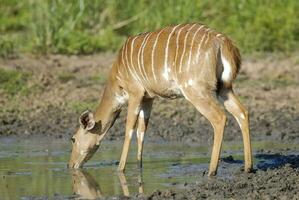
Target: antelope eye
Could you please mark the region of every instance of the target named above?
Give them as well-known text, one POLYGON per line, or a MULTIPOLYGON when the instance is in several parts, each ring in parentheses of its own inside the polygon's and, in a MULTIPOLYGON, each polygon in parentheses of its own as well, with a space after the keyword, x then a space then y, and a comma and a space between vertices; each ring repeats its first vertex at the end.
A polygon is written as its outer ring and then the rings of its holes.
POLYGON ((73 136, 71 139, 72 143, 76 142, 75 141, 75 138, 73 136))

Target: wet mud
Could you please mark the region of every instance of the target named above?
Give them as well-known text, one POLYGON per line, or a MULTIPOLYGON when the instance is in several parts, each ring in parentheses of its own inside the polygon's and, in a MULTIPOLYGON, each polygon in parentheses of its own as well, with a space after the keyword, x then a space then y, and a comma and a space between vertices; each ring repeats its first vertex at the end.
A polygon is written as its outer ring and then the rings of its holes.
MULTIPOLYGON (((130 198, 159 199, 262 199, 298 199, 298 164, 299 130, 299 55, 284 56, 268 55, 258 58, 246 58, 243 63, 241 71, 235 84, 236 92, 250 113, 250 127, 252 140, 256 142, 267 141, 279 142, 295 146, 295 150, 285 146, 275 150, 254 147, 255 158, 259 160, 254 173, 246 174, 241 171, 242 160, 228 156, 222 157, 221 163, 228 163, 237 166, 229 176, 221 174, 210 179, 203 170, 199 172, 194 172, 193 176, 207 178, 203 181, 184 184, 181 190, 163 190, 144 195, 134 195, 130 198)), ((25 55, 15 59, 7 60, 0 60, 0 69, 13 70, 29 73, 30 77, 25 85, 35 89, 27 95, 18 94, 11 96, 0 89, 0 136, 21 137, 27 138, 39 136, 59 138, 68 140, 77 128, 79 114, 86 109, 94 109, 99 99, 105 83, 105 79, 115 55, 109 54, 86 56, 69 56, 51 55, 44 57, 25 55)), ((157 99, 154 104, 148 131, 145 137, 146 142, 180 142, 187 145, 212 145, 213 135, 212 128, 208 121, 197 112, 193 106, 183 99, 171 100, 157 99)), ((242 136, 236 121, 228 114, 228 120, 224 136, 224 144, 230 142, 236 142, 242 145, 242 136)), ((115 125, 106 136, 105 140, 122 141, 124 136, 124 129, 126 110, 124 109, 115 125)), ((180 171, 192 171, 192 167, 179 168, 180 171)), ((118 196, 114 198, 127 198, 118 196)))
POLYGON ((278 143, 253 143, 254 149, 270 153, 254 153, 254 172, 249 174, 243 172, 243 165, 242 146, 234 143, 224 145, 217 176, 213 177, 207 177, 209 161, 208 146, 188 146, 181 143, 147 143, 145 153, 143 170, 137 169, 137 163, 135 159, 136 147, 132 147, 126 173, 117 173, 118 158, 121 148, 120 141, 107 141, 91 161, 87 164, 83 170, 70 170, 65 167, 69 156, 68 141, 61 139, 53 139, 49 142, 46 138, 24 139, 9 137, 0 139, 0 160, 1 164, 0 173, 1 180, 0 185, 1 199, 133 199, 267 199, 296 199, 298 195, 299 158, 297 146, 278 143), (287 145, 288 149, 285 154, 278 153, 287 145))

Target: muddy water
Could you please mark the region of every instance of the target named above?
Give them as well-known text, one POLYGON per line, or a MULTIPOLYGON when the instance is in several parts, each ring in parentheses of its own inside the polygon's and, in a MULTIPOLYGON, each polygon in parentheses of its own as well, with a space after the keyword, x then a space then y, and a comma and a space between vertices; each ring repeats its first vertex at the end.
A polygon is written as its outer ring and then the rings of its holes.
MULTIPOLYGON (((125 174, 120 174, 116 172, 117 166, 122 144, 118 142, 104 142, 99 152, 86 165, 84 171, 71 171, 65 168, 70 152, 70 146, 69 141, 62 140, 44 139, 22 140, 14 138, 5 138, 0 140, 0 199, 29 199, 37 197, 46 198, 76 198, 79 194, 86 198, 105 196, 122 195, 130 195, 138 193, 143 193, 148 194, 157 189, 162 190, 168 188, 182 189, 190 183, 199 182, 207 178, 205 175, 207 171, 209 162, 210 148, 206 146, 187 145, 176 143, 149 143, 145 144, 144 158, 144 165, 142 173, 137 169, 136 160, 136 152, 135 143, 131 146, 127 169, 125 174)), ((226 157, 232 155, 233 159, 229 157, 223 160, 220 164, 218 176, 229 178, 230 174, 234 171, 242 167, 242 144, 226 144, 223 149, 222 157, 226 157)), ((268 143, 254 143, 255 149, 274 149, 272 147, 283 148, 287 145, 268 143)), ((261 158, 255 159, 255 163, 262 163, 266 161, 261 158)), ((292 148, 289 144, 287 148, 292 148)))

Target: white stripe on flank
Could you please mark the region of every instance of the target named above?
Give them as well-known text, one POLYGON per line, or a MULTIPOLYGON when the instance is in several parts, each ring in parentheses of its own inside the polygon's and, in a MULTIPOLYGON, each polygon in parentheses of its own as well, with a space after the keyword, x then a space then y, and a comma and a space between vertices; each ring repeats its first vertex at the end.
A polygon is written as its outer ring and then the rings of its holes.
POLYGON ((204 32, 204 35, 203 35, 201 40, 198 46, 198 48, 196 56, 196 63, 200 62, 199 61, 199 58, 201 46, 203 42, 204 38, 205 40, 206 35, 204 32))
POLYGON ((206 45, 209 39, 210 35, 210 33, 211 29, 209 28, 206 30, 207 38, 205 41, 204 45, 206 45))
POLYGON ((144 65, 144 50, 148 41, 151 36, 152 36, 153 32, 152 32, 150 33, 149 34, 149 35, 146 39, 143 47, 141 53, 141 60, 142 70, 144 74, 145 78, 145 80, 148 84, 149 86, 150 84, 150 82, 147 76, 147 75, 144 65))
POLYGON ((179 37, 182 30, 186 25, 182 27, 181 27, 179 31, 178 32, 176 40, 176 52, 175 56, 174 63, 175 64, 177 60, 177 58, 179 47, 179 37))
POLYGON ((222 35, 221 33, 220 33, 215 36, 218 37, 222 35))
POLYGON ((168 52, 170 40, 171 37, 174 32, 180 24, 178 25, 177 25, 173 28, 168 37, 165 50, 164 66, 164 71, 163 75, 166 80, 170 79, 169 78, 168 69, 167 70, 168 58, 168 52))
POLYGON ((129 71, 135 80, 138 81, 138 79, 132 71, 130 67, 131 66, 128 59, 128 48, 127 48, 129 44, 129 39, 127 40, 126 51, 125 49, 126 55, 126 60, 127 66, 129 70, 129 71))
POLYGON ((142 69, 144 73, 145 77, 145 81, 149 83, 149 79, 148 79, 144 65, 144 50, 148 41, 150 37, 153 33, 152 31, 150 34, 149 32, 149 35, 146 40, 142 49, 141 54, 141 61, 142 69))
POLYGON ((152 70, 153 76, 155 81, 157 81, 155 74, 154 66, 155 68, 154 63, 154 55, 156 46, 160 35, 164 29, 160 30, 160 31, 157 36, 152 49, 151 59, 152 63, 151 62, 152 66, 152 70))
POLYGON ((195 38, 197 34, 203 27, 203 25, 201 25, 197 30, 193 36, 191 43, 191 46, 189 54, 188 63, 187 67, 187 71, 189 71, 191 60, 192 52, 195 38))
POLYGON ((231 66, 227 59, 222 55, 221 54, 221 58, 224 70, 223 70, 221 79, 223 80, 221 81, 228 82, 230 81, 232 77, 232 73, 231 66))
POLYGON ((130 59, 131 63, 131 65, 135 73, 135 75, 137 79, 137 80, 139 83, 140 84, 141 84, 141 80, 140 80, 138 75, 136 71, 136 69, 133 62, 133 56, 134 46, 135 40, 139 37, 137 36, 132 40, 131 45, 131 52, 130 57, 131 61, 130 59))
POLYGON ((127 69, 127 68, 124 57, 125 49, 125 48, 127 44, 127 40, 122 49, 122 63, 127 75, 128 77, 129 75, 127 69))
MULTIPOLYGON (((179 73, 180 72, 182 71, 182 65, 184 56, 186 49, 186 44, 188 36, 190 33, 191 32, 187 32, 186 36, 185 34, 184 42, 184 46, 180 61, 179 73)), ((194 24, 187 30, 189 31, 196 25, 198 24, 194 24)))
MULTIPOLYGON (((187 24, 185 25, 179 29, 176 39, 176 50, 175 57, 174 61, 173 66, 175 66, 177 59, 179 48, 179 39, 181 31, 189 24, 187 24)), ((177 79, 176 66, 174 69, 175 78, 177 79)))
POLYGON ((137 59, 138 66, 140 73, 140 74, 142 77, 145 83, 145 77, 143 75, 142 68, 139 66, 141 65, 140 62, 140 57, 142 50, 144 47, 143 47, 145 42, 149 36, 149 34, 147 34, 144 38, 139 49, 137 59))
POLYGON ((130 68, 130 67, 128 59, 128 47, 129 39, 128 39, 125 46, 125 54, 126 52, 125 57, 126 65, 133 77, 134 77, 134 76, 130 68))

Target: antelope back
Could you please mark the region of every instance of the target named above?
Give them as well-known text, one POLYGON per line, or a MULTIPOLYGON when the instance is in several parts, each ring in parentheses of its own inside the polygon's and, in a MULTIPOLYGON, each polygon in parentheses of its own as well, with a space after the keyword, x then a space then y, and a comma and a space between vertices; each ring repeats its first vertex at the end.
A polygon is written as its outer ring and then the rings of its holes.
MULTIPOLYGON (((170 26, 157 31, 145 33, 135 36, 129 37, 121 49, 119 53, 117 69, 117 78, 123 82, 132 83, 141 85, 148 91, 162 96, 168 95, 176 90, 180 90, 186 85, 201 84, 201 86, 215 88, 217 80, 217 64, 219 65, 220 75, 223 70, 222 62, 219 62, 220 50, 221 46, 226 45, 230 47, 234 47, 229 39, 224 35, 213 30, 202 24, 192 23, 194 24, 181 24, 174 26, 170 26)), ((233 73, 238 72, 235 69, 233 73)), ((229 52, 229 48, 225 49, 229 52)))

